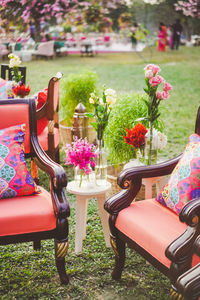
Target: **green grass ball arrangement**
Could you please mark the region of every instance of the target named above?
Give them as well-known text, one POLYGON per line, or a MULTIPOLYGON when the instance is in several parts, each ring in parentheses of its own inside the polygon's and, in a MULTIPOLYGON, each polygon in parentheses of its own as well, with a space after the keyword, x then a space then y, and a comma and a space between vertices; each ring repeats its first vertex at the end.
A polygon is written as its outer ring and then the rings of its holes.
POLYGON ((96 86, 98 77, 96 73, 91 71, 87 71, 79 73, 74 73, 70 74, 62 79, 60 85, 60 97, 59 114, 59 118, 62 123, 68 126, 71 126, 73 122, 73 117, 76 106, 81 102, 86 108, 86 112, 91 112, 93 108, 89 101, 90 93, 96 90, 96 86))
MULTIPOLYGON (((108 148, 109 156, 108 158, 112 164, 116 164, 115 165, 128 162, 130 159, 135 157, 135 153, 134 148, 129 145, 125 143, 123 136, 127 135, 126 134, 126 128, 129 129, 133 127, 137 124, 137 119, 147 116, 147 108, 141 96, 137 93, 130 94, 123 94, 119 96, 110 114, 108 122, 104 135, 105 146, 108 148)), ((163 124, 160 118, 158 121, 156 119, 155 128, 161 131, 163 130, 163 124)), ((141 122, 148 127, 148 123, 143 121, 141 122)))

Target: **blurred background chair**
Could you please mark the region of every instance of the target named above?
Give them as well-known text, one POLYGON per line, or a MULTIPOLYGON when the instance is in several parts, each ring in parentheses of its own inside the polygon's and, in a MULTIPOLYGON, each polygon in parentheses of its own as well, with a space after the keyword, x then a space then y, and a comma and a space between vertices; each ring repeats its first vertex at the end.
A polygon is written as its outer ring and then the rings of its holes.
POLYGON ((60 278, 61 283, 68 284, 68 278, 65 268, 65 257, 68 247, 68 222, 67 218, 70 213, 69 205, 65 196, 65 188, 67 184, 67 178, 63 167, 51 160, 44 151, 38 142, 37 133, 35 99, 16 99, 15 101, 11 100, 0 100, 0 123, 1 135, 0 139, 1 151, 0 153, 1 157, 0 175, 1 179, 0 200, 0 245, 33 241, 34 245, 34 249, 40 249, 42 239, 55 239, 55 253, 56 265, 60 278), (24 147, 26 152, 25 157, 30 159, 49 176, 50 182, 49 187, 50 193, 42 187, 37 187, 34 182, 34 174, 30 175, 27 168, 24 158, 24 147), (6 173, 2 170, 6 168, 6 173), (9 140, 5 137, 9 136, 9 140))
POLYGON ((32 54, 36 56, 37 57, 39 56, 44 57, 51 58, 49 57, 53 58, 55 54, 54 51, 54 41, 49 41, 45 42, 41 42, 38 46, 37 50, 35 50, 32 54))
POLYGON ((5 45, 1 43, 0 44, 0 56, 3 60, 6 56, 7 58, 8 53, 9 55, 9 51, 6 46, 7 45, 5 45))
MULTIPOLYGON (((1 78, 5 79, 6 80, 12 80, 12 69, 11 67, 10 69, 8 64, 1 64, 1 78)), ((26 84, 26 67, 24 66, 19 66, 18 69, 19 67, 19 72, 21 72, 22 78, 22 80, 21 80, 23 84, 26 84)))

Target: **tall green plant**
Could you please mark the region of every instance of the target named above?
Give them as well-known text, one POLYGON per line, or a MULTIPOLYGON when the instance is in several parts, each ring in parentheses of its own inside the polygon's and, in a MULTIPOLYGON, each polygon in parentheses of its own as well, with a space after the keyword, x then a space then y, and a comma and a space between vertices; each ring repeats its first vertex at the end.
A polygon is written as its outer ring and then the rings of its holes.
POLYGON ((71 126, 73 122, 73 117, 75 108, 80 101, 86 108, 87 112, 92 112, 92 106, 89 102, 90 94, 96 90, 96 86, 98 77, 96 73, 91 71, 86 71, 76 74, 70 74, 65 78, 62 79, 60 86, 60 100, 59 115, 60 121, 68 126, 71 126))
MULTIPOLYGON (((125 136, 126 132, 125 128, 130 129, 136 124, 136 120, 145 116, 147 116, 147 108, 145 104, 141 99, 141 95, 132 93, 134 94, 128 95, 121 95, 117 100, 110 114, 108 122, 104 135, 105 144, 109 151, 109 159, 111 163, 116 164, 127 162, 134 157, 134 149, 129 145, 125 143, 123 136, 125 136)), ((162 121, 160 120, 155 122, 155 127, 161 131, 162 131, 163 127, 162 121)), ((145 120, 143 122, 145 126, 149 123, 145 120)))

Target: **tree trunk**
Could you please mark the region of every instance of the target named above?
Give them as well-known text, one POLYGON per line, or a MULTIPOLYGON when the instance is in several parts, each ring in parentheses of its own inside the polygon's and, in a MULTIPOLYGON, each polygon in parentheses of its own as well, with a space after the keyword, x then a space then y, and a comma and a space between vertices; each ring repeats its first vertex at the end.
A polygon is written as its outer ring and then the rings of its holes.
POLYGON ((40 28, 40 21, 36 19, 34 19, 35 27, 35 40, 36 42, 40 42, 41 41, 40 28))

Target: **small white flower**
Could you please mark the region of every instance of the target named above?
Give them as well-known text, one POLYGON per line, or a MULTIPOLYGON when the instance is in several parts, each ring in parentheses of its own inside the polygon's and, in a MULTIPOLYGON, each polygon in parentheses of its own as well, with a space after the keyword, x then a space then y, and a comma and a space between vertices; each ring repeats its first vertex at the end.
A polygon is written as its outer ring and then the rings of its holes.
POLYGON ((106 96, 110 96, 114 98, 116 98, 116 91, 110 88, 108 89, 107 89, 104 91, 105 95, 106 96))
MULTIPOLYGON (((152 142, 152 149, 162 149, 166 146, 167 142, 167 136, 154 128, 153 127, 153 131, 152 135, 153 133, 152 142)), ((150 140, 150 130, 148 130, 147 134, 145 136, 147 142, 151 141, 150 140)))
POLYGON ((94 93, 92 93, 90 94, 89 103, 94 104, 96 101, 96 97, 94 93))
POLYGON ((94 104, 94 100, 91 96, 89 99, 89 103, 94 104))
POLYGON ((148 78, 149 79, 153 77, 154 75, 152 70, 146 70, 145 73, 145 78, 148 78))
POLYGON ((109 106, 113 106, 115 104, 116 100, 116 98, 112 96, 108 95, 107 97, 106 95, 106 102, 107 102, 109 106))
POLYGON ((9 68, 18 67, 19 67, 19 66, 21 63, 21 61, 18 56, 14 56, 14 57, 10 59, 9 66, 9 68))

